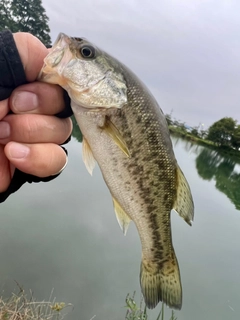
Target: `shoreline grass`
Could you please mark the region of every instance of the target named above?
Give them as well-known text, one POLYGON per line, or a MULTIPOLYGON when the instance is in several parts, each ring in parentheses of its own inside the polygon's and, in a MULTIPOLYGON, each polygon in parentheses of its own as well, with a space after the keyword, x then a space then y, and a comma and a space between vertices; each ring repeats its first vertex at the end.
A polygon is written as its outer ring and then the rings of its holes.
MULTIPOLYGON (((125 317, 125 320, 150 320, 148 314, 146 306, 144 306, 143 299, 141 299, 139 307, 136 303, 134 299, 135 295, 135 291, 132 296, 132 297, 128 294, 125 301, 127 310, 125 317)), ((162 306, 160 311, 156 319, 157 320, 165 320, 164 307, 164 303, 162 303, 162 306)), ((173 309, 169 320, 177 320, 177 318, 174 312, 173 309)))
MULTIPOLYGON (((72 304, 66 304, 63 302, 56 302, 56 298, 52 298, 53 294, 53 290, 48 301, 37 301, 34 297, 31 291, 28 294, 18 285, 19 292, 11 294, 10 298, 5 299, 0 295, 0 320, 63 320, 74 308, 72 304)), ((126 314, 124 320, 150 320, 146 306, 145 306, 142 298, 139 305, 137 305, 134 299, 135 295, 135 291, 132 296, 128 294, 125 300, 126 304, 125 306, 127 309, 126 314)), ((161 309, 156 319, 157 320, 177 320, 173 310, 170 319, 166 319, 164 311, 164 304, 162 303, 161 309)), ((97 315, 94 315, 90 320, 97 319, 97 315)))
POLYGON ((53 291, 51 294, 49 301, 36 301, 31 292, 28 295, 21 287, 17 294, 13 293, 8 299, 4 299, 1 295, 0 300, 0 320, 62 320, 67 314, 73 310, 73 304, 66 304, 62 302, 59 303, 55 301, 55 297, 54 299, 51 298, 53 291))
POLYGON ((211 149, 219 153, 219 155, 223 156, 223 157, 227 156, 231 156, 232 157, 239 163, 240 163, 240 151, 232 149, 232 148, 225 146, 218 146, 212 142, 208 140, 197 137, 186 131, 185 131, 178 127, 169 126, 169 130, 171 135, 185 139, 193 143, 201 145, 211 149))

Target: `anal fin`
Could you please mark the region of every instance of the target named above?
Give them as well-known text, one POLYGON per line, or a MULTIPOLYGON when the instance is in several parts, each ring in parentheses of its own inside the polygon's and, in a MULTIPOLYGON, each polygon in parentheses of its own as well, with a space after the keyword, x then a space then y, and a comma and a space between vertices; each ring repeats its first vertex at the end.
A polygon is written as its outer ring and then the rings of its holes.
POLYGON ((114 197, 113 199, 114 209, 116 214, 117 220, 125 236, 127 232, 127 230, 128 228, 131 220, 129 216, 127 214, 122 208, 118 202, 114 197))

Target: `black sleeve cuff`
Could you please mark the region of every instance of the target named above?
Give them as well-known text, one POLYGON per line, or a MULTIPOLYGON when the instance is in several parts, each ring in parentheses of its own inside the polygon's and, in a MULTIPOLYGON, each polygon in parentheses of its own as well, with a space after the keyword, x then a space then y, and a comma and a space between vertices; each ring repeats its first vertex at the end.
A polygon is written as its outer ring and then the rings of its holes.
POLYGON ((15 88, 28 82, 27 81, 23 66, 20 57, 13 37, 11 32, 7 30, 0 32, 0 100, 7 99, 15 88))

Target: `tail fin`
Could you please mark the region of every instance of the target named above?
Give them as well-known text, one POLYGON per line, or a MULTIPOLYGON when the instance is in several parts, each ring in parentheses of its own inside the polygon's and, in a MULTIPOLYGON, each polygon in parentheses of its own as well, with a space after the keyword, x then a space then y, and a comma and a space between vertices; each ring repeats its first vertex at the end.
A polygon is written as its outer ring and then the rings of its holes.
POLYGON ((140 280, 142 292, 146 305, 150 309, 155 308, 158 303, 162 301, 171 308, 177 309, 181 309, 182 305, 182 291, 180 275, 178 264, 175 253, 171 260, 157 264, 156 262, 151 262, 143 259, 141 265, 140 280))

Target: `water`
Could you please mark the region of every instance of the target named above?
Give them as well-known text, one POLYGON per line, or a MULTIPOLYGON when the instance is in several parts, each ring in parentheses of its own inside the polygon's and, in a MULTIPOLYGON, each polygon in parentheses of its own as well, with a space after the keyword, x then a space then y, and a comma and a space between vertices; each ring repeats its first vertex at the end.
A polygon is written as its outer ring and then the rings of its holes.
MULTIPOLYGON (((124 308, 126 295, 136 290, 136 299, 140 300, 139 274, 141 251, 139 237, 133 224, 131 224, 126 237, 123 236, 115 217, 111 198, 98 169, 94 170, 93 178, 87 173, 81 158, 81 145, 74 137, 67 147, 69 154, 69 163, 67 168, 58 179, 51 182, 24 186, 0 206, 0 288, 7 297, 15 287, 14 279, 27 290, 31 289, 38 300, 47 300, 53 288, 58 302, 74 303, 74 309, 66 319, 76 320, 80 319, 89 320, 96 314, 96 320, 117 320, 124 319, 126 309, 124 308)), ((240 281, 240 261, 239 257, 240 229, 240 188, 239 167, 233 160, 220 158, 206 148, 173 138, 174 150, 179 163, 187 178, 191 187, 195 203, 195 218, 193 226, 189 227, 174 211, 172 217, 173 240, 180 267, 183 287, 183 309, 175 314, 178 320, 227 319, 239 319, 240 315, 239 293, 240 281)), ((150 319, 155 320, 160 307, 150 313, 150 319)), ((166 311, 166 319, 170 318, 170 310, 166 311)))

